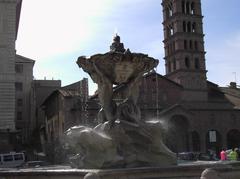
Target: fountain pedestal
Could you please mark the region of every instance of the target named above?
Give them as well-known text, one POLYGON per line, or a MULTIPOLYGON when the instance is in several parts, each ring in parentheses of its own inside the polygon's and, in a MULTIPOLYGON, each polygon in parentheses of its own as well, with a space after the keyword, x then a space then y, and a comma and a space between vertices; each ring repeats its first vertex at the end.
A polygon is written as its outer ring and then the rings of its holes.
POLYGON ((64 168, 60 169, 52 168, 40 168, 24 169, 20 169, 0 170, 0 179, 27 179, 31 178, 38 179, 124 179, 128 178, 135 179, 154 179, 152 178, 163 179, 169 178, 174 179, 181 179, 185 178, 190 179, 216 179, 211 177, 217 177, 217 179, 239 179, 240 175, 240 162, 229 163, 225 162, 224 163, 218 162, 219 163, 214 163, 195 165, 178 166, 164 167, 150 167, 140 168, 122 169, 94 170, 72 169, 68 169, 64 168))

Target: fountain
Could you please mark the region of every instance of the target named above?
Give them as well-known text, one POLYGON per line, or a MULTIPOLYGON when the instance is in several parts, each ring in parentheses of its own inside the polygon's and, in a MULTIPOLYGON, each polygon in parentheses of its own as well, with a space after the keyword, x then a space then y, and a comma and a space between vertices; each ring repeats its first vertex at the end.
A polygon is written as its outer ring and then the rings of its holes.
POLYGON ((72 166, 79 168, 121 168, 144 167, 150 167, 176 165, 176 155, 167 148, 162 141, 161 134, 161 127, 160 122, 146 121, 141 120, 140 110, 137 103, 139 92, 139 87, 143 74, 148 72, 158 65, 158 60, 152 58, 145 54, 139 53, 132 53, 129 49, 125 50, 123 43, 120 42, 120 36, 116 35, 110 48, 110 52, 103 54, 97 54, 87 58, 81 55, 77 61, 78 66, 89 74, 92 79, 99 86, 97 91, 101 109, 98 114, 99 121, 101 121, 96 127, 92 128, 81 126, 76 126, 69 129, 66 133, 67 145, 76 153, 71 159, 72 166), (125 85, 124 100, 117 104, 113 99, 113 85, 125 85))

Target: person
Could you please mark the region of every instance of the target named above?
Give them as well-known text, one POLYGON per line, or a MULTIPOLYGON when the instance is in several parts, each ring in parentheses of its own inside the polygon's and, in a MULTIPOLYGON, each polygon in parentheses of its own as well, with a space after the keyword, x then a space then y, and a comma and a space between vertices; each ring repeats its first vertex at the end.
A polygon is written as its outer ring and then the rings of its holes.
POLYGON ((227 160, 227 157, 225 149, 224 150, 224 147, 220 153, 220 157, 221 161, 223 161, 227 160))
POLYGON ((239 148, 235 148, 237 153, 237 159, 239 162, 240 158, 240 152, 239 148))
POLYGON ((236 161, 238 157, 237 150, 237 148, 233 149, 232 149, 229 155, 231 161, 236 161))

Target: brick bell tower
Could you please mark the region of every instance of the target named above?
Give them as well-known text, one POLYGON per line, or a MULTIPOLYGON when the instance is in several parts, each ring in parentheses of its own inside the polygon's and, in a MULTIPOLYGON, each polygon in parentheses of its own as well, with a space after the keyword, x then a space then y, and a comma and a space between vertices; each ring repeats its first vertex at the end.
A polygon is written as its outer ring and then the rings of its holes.
POLYGON ((203 16, 201 10, 201 0, 162 0, 163 14, 164 39, 165 57, 165 61, 166 77, 180 84, 185 88, 184 93, 183 100, 190 101, 207 101, 207 95, 206 68, 205 64, 204 37, 202 23, 203 16))

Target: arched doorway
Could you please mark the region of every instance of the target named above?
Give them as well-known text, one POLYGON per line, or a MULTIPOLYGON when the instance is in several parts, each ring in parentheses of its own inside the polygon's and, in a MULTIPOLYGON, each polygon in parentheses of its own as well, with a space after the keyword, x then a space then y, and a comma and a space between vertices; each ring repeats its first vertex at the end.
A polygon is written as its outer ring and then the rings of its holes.
POLYGON ((199 135, 197 131, 193 131, 191 134, 192 138, 192 150, 195 151, 200 151, 200 139, 199 135))
POLYGON ((227 134, 227 145, 228 149, 236 148, 240 147, 240 131, 236 129, 234 129, 230 130, 227 134))
POLYGON ((168 127, 166 143, 170 150, 177 153, 187 151, 189 150, 189 138, 188 134, 189 124, 187 118, 181 115, 175 115, 170 119, 168 123, 168 127))
POLYGON ((222 138, 220 133, 216 130, 209 130, 206 135, 206 151, 211 151, 209 150, 216 152, 216 154, 220 154, 218 153, 221 151, 222 143, 222 138))

